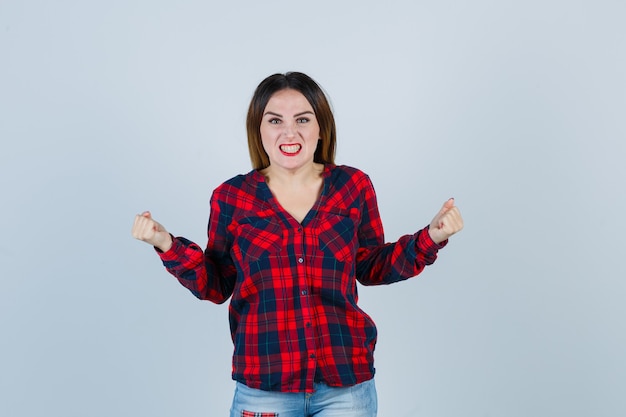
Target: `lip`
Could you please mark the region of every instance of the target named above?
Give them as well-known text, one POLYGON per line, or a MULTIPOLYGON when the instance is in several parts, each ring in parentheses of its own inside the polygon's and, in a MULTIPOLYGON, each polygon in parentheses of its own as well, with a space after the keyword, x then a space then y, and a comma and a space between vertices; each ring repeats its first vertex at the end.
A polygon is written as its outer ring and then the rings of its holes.
POLYGON ((295 156, 299 154, 302 150, 302 145, 297 143, 293 143, 291 144, 283 144, 279 146, 279 150, 283 155, 288 156, 295 156))

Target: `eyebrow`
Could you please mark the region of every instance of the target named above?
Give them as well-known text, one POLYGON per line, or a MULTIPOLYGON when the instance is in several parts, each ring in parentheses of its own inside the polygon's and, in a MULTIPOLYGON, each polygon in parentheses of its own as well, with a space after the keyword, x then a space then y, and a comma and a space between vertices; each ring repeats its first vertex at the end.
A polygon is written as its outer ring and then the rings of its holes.
MULTIPOLYGON (((314 115, 315 114, 311 111, 307 111, 309 110, 296 114, 293 116, 294 118, 299 117, 303 115, 308 114, 314 115)), ((283 116, 283 115, 270 111, 266 112, 265 112, 264 116, 269 115, 277 116, 282 118, 283 116)))

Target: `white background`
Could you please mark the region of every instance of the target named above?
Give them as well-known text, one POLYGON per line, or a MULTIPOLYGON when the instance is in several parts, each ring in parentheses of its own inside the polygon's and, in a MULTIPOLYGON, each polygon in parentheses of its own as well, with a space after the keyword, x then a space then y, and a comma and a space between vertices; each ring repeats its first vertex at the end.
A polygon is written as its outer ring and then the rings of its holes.
POLYGON ((60 1, 0 0, 0 231, 0 415, 9 417, 226 416, 235 386, 230 379, 231 346, 225 306, 198 301, 166 273, 150 247, 130 237, 133 215, 147 209, 171 231, 204 245, 210 192, 222 181, 250 170, 244 127, 245 112, 255 86, 269 74, 291 70, 305 71, 322 85, 332 100, 339 132, 338 163, 361 167, 374 181, 389 242, 425 226, 448 197, 455 197, 467 225, 440 254, 439 261, 416 279, 386 287, 360 288, 362 306, 378 322, 377 381, 381 417, 613 416, 626 415, 626 269, 624 265, 626 124, 626 7, 622 1, 599 0, 355 1, 60 1))

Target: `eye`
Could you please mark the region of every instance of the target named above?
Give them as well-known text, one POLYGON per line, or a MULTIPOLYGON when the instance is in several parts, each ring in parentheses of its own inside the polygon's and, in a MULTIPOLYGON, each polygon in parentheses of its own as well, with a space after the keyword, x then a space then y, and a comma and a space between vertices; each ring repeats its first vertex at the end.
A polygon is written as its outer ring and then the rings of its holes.
POLYGON ((301 117, 301 118, 296 119, 297 123, 302 124, 307 123, 311 120, 310 119, 305 117, 301 117))
POLYGON ((277 118, 271 118, 273 119, 269 119, 269 123, 272 124, 280 124, 281 122, 281 120, 277 118))

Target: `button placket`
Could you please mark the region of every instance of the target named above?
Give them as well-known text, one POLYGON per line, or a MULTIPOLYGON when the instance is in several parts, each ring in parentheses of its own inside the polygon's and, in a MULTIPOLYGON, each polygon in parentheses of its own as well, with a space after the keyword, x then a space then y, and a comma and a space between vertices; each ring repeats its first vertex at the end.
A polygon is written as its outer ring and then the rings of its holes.
POLYGON ((295 247, 300 248, 300 252, 295 254, 296 260, 296 265, 298 272, 298 282, 300 293, 302 299, 301 303, 303 307, 301 319, 304 326, 304 330, 306 334, 306 347, 308 359, 308 373, 312 381, 317 366, 316 347, 314 336, 314 330, 312 322, 312 311, 310 305, 310 292, 307 271, 307 266, 305 259, 307 254, 305 250, 305 237, 306 231, 304 226, 300 225, 295 230, 298 245, 295 247))

